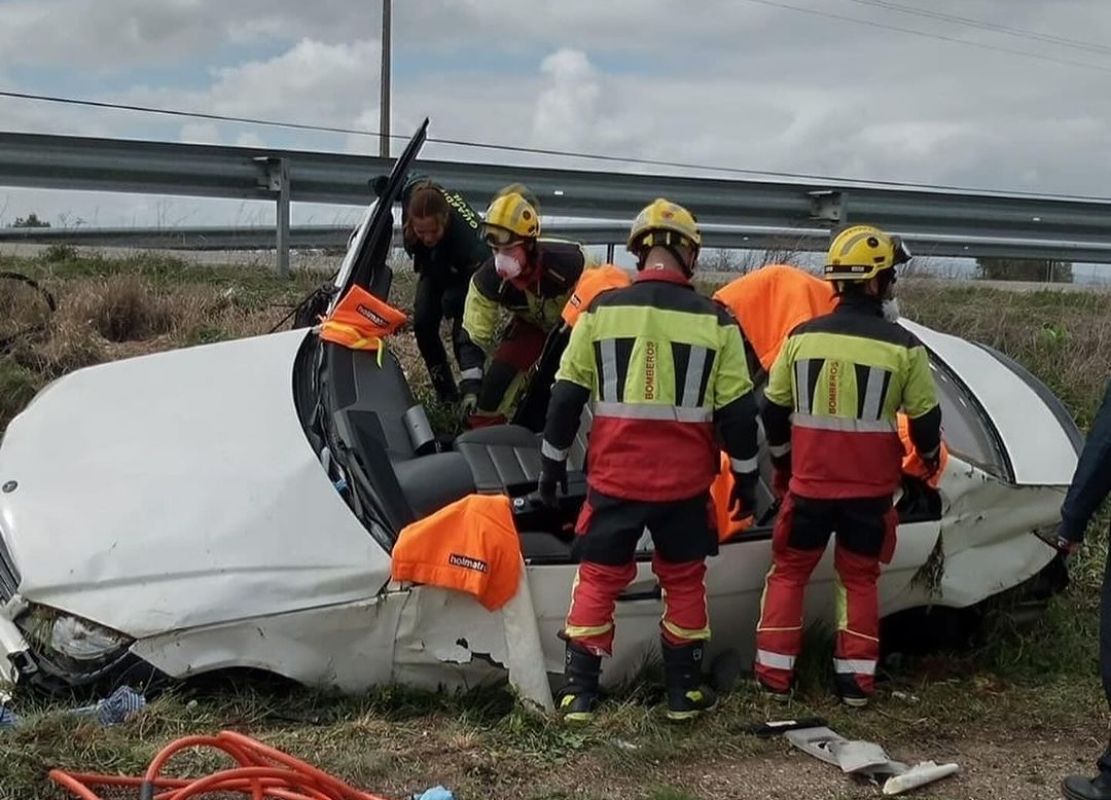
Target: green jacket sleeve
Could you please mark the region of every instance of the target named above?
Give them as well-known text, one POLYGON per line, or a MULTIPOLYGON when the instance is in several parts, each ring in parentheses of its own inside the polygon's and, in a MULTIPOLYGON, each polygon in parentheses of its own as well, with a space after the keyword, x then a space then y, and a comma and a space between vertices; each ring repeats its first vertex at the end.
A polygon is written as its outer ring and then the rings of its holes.
POLYGON ((595 384, 595 363, 592 332, 593 315, 589 311, 581 314, 572 331, 567 345, 562 356, 556 379, 571 382, 592 392, 595 384))
POLYGON ((471 342, 487 351, 493 345, 499 320, 501 307, 497 300, 483 291, 480 280, 481 274, 477 273, 471 280, 465 302, 462 325, 471 342))

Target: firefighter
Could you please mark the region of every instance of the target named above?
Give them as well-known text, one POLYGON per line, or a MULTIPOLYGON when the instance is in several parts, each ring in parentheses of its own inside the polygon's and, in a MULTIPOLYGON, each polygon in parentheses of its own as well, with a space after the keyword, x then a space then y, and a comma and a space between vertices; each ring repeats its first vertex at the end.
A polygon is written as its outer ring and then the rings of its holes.
POLYGON ((482 240, 478 215, 457 192, 450 192, 424 177, 409 182, 402 194, 402 223, 404 247, 413 259, 414 270, 418 276, 414 305, 413 326, 419 350, 428 370, 434 390, 441 401, 454 402, 458 400, 458 391, 440 335, 440 323, 445 316, 452 321, 452 340, 457 362, 461 362, 462 322, 467 288, 474 272, 488 258, 489 252, 482 240))
MULTIPOLYGON (((1083 540, 1087 528, 1101 504, 1111 493, 1111 382, 1109 382, 1100 408, 1090 429, 1072 481, 1061 510, 1062 520, 1058 534, 1058 546, 1065 554, 1072 554, 1083 540)), ((1098 775, 1092 779, 1082 776, 1069 776, 1063 781, 1063 796, 1069 800, 1111 800, 1111 742, 1097 762, 1098 775)), ((1101 592, 1100 625, 1100 664, 1103 688, 1107 699, 1111 703, 1111 555, 1109 555, 1101 592)))
POLYGON ((559 710, 570 721, 589 721, 598 702, 601 657, 612 653, 615 599, 636 574, 634 555, 637 542, 647 527, 654 541, 653 568, 663 590, 661 640, 667 685, 667 717, 676 720, 692 718, 716 704, 714 692, 700 683, 703 647, 710 634, 704 582, 706 557, 718 552, 708 491, 720 463, 714 427, 727 448, 736 477, 732 503, 737 515, 753 513, 757 475, 757 413, 739 329, 729 313, 695 291, 690 282, 702 240, 696 220, 686 209, 659 198, 635 218, 627 247, 637 257, 638 273, 632 285, 600 294, 575 323, 553 388, 542 443, 541 497, 550 505, 556 503, 556 486, 566 487, 566 460, 585 402, 592 401, 593 420, 588 455, 588 494, 578 521, 575 553, 580 562, 563 636, 566 641, 565 684, 559 695, 559 710))
POLYGON ((463 414, 470 428, 505 422, 529 372, 541 354, 548 333, 560 324, 560 315, 588 260, 583 248, 576 243, 541 239, 539 203, 524 186, 512 185, 502 190, 489 205, 483 224, 483 236, 493 253, 472 278, 466 298, 463 320, 463 344, 460 355, 463 414), (503 309, 512 315, 499 341, 495 341, 503 309), (487 367, 486 352, 493 352, 487 367))
POLYGON ((931 476, 939 470, 941 414, 925 348, 914 335, 884 315, 893 304, 896 265, 909 261, 910 254, 900 240, 872 226, 857 225, 838 233, 829 250, 824 277, 835 285, 836 310, 798 325, 792 332, 771 369, 762 416, 776 475, 774 485, 785 494, 773 533, 773 562, 766 581, 756 642, 755 672, 763 689, 779 699, 787 697, 793 686, 795 660, 802 646, 804 590, 809 578, 824 552, 832 532, 837 534, 834 554, 837 628, 834 662, 836 692, 848 706, 865 706, 874 691, 874 674, 879 651, 876 583, 881 564, 891 561, 898 518, 891 501, 900 482, 903 451, 895 417, 901 409, 908 415, 911 440, 931 476))

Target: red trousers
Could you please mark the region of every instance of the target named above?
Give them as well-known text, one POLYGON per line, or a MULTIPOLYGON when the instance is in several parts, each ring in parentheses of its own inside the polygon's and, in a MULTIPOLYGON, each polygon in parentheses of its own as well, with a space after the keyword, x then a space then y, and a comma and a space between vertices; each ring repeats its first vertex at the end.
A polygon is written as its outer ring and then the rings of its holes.
POLYGON ((837 631, 834 658, 835 676, 839 685, 851 683, 863 694, 872 694, 879 651, 879 632, 877 582, 881 563, 889 562, 894 545, 897 516, 888 497, 836 500, 813 500, 788 494, 776 523, 773 538, 773 563, 766 580, 756 638, 755 672, 760 681, 773 690, 786 691, 793 682, 795 661, 802 648, 804 592, 812 572, 822 557, 831 534, 837 532, 834 557, 837 631))
POLYGON ((523 390, 527 374, 542 354, 547 335, 543 330, 516 317, 508 325, 504 337, 497 347, 486 370, 479 393, 476 411, 467 420, 468 428, 477 428, 506 423, 518 395, 523 390))
POLYGON ((598 655, 611 655, 614 632, 614 614, 617 598, 636 575, 635 547, 646 528, 651 532, 654 544, 652 568, 659 581, 664 608, 661 623, 661 635, 669 643, 678 646, 710 637, 705 587, 706 557, 717 552, 717 538, 711 523, 711 510, 707 492, 689 499, 663 503, 631 501, 606 496, 592 489, 581 515, 576 553, 580 559, 563 636, 598 655))

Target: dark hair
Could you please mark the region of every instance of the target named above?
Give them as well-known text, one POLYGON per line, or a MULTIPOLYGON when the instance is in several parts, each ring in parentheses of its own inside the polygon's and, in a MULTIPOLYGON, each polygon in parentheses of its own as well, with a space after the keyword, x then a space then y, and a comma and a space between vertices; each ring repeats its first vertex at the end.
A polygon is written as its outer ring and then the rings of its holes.
POLYGON ((410 194, 406 210, 408 218, 418 217, 423 219, 432 216, 437 216, 445 218, 450 215, 450 208, 439 187, 430 182, 423 182, 414 186, 410 194))
POLYGON ((414 186, 410 192, 405 209, 405 223, 403 227, 403 235, 405 243, 410 246, 417 241, 412 226, 414 218, 426 219, 430 217, 439 217, 446 228, 450 213, 450 208, 440 188, 430 181, 422 181, 414 186))

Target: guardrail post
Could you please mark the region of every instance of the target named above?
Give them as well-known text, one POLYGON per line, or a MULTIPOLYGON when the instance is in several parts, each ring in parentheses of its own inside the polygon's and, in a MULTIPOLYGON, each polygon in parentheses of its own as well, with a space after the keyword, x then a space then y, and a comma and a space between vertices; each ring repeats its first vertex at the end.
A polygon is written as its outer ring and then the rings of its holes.
POLYGON ((821 190, 809 192, 811 208, 810 219, 826 222, 830 224, 832 238, 833 230, 848 223, 849 219, 848 208, 848 193, 841 190, 821 190))
POLYGON ((264 167, 264 174, 259 181, 260 186, 276 194, 276 263, 278 274, 283 277, 288 277, 290 269, 289 262, 290 218, 290 194, 289 159, 284 157, 262 157, 254 160, 264 167))
POLYGON ((606 255, 606 260, 608 264, 613 264, 615 257, 615 244, 611 242, 607 244, 606 255))

